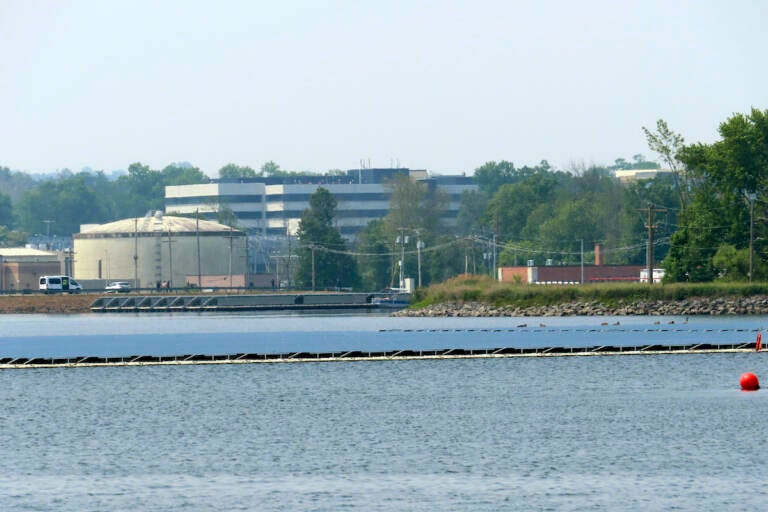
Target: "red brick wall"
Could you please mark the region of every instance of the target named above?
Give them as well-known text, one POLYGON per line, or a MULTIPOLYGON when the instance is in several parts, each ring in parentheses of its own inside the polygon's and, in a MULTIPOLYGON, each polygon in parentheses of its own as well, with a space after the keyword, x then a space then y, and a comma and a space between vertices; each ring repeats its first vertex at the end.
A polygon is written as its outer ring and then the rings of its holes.
POLYGON ((515 282, 519 279, 520 283, 528 283, 528 267, 500 267, 499 269, 501 276, 501 282, 515 282))
MULTIPOLYGON (((629 281, 639 281, 640 271, 645 267, 637 265, 628 265, 596 266, 584 266, 584 283, 594 282, 629 281)), ((543 267, 535 267, 538 275, 537 282, 557 282, 578 283, 581 279, 581 266, 545 266, 543 267)), ((528 267, 501 267, 501 281, 506 282, 514 282, 514 276, 520 276, 522 282, 527 283, 528 267)))

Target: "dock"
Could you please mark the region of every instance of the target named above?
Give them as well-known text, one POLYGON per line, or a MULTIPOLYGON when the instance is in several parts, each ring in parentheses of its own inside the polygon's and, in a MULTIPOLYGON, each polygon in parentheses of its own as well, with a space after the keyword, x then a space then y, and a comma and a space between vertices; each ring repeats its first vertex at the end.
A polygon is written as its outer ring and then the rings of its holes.
POLYGON ((38 368, 126 366, 222 364, 288 363, 313 362, 378 361, 477 359, 528 357, 552 357, 642 355, 736 353, 756 352, 754 341, 730 344, 710 344, 625 346, 607 345, 583 347, 496 348, 480 349, 398 350, 378 352, 360 351, 355 350, 325 353, 299 352, 285 353, 193 354, 168 356, 158 355, 138 355, 109 357, 87 356, 64 358, 0 358, 0 370, 7 369, 38 368))
POLYGON ((107 313, 174 312, 200 312, 271 311, 290 310, 294 311, 309 310, 370 310, 384 307, 377 299, 378 295, 370 293, 307 293, 285 294, 280 293, 266 294, 237 294, 227 295, 202 293, 195 294, 161 295, 154 294, 140 295, 115 295, 98 297, 89 307, 92 312, 107 313))

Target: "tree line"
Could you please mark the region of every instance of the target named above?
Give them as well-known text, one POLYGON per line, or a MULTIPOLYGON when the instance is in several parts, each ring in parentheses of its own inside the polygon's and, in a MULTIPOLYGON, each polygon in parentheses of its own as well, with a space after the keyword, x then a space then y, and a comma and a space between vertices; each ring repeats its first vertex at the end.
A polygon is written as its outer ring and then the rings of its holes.
MULTIPOLYGON (((106 175, 103 171, 74 173, 66 169, 51 177, 37 178, 30 174, 11 170, 6 167, 0 167, 0 247, 22 245, 32 235, 39 234, 68 236, 79 231, 79 225, 89 223, 102 223, 131 217, 144 216, 148 211, 164 209, 165 186, 208 183, 209 179, 200 169, 188 163, 172 163, 161 169, 152 169, 147 165, 137 162, 129 165, 127 171, 115 178, 106 175)), ((295 174, 280 169, 279 165, 271 161, 264 164, 258 172, 249 167, 232 164, 227 164, 219 170, 219 177, 227 179, 263 176, 281 176, 295 174)), ((232 221, 226 210, 221 214, 221 220, 232 221)))
MULTIPOLYGON (((605 263, 648 265, 649 244, 653 244, 653 266, 666 268, 666 282, 750 281, 768 279, 768 112, 753 108, 749 114, 735 114, 719 125, 720 141, 688 144, 661 119, 652 129, 643 128, 650 149, 656 153, 666 170, 653 178, 619 182, 613 172, 620 169, 658 169, 660 165, 637 154, 631 163, 619 158, 610 166, 576 166, 566 171, 553 168, 546 160, 535 166, 515 167, 511 161, 488 162, 474 171, 478 191, 464 192, 456 224, 452 229, 440 221, 447 199, 438 191, 405 179, 394 182, 389 215, 369 224, 349 250, 339 236, 331 243, 323 242, 307 227, 316 225, 317 210, 309 208, 302 220, 299 284, 309 285, 309 260, 323 250, 345 263, 327 266, 328 274, 318 279, 316 259, 313 277, 314 286, 354 286, 360 283, 365 290, 400 284, 397 274, 404 266, 425 285, 465 272, 492 272, 496 265, 553 264, 577 264, 584 258, 593 262, 592 247, 600 243, 605 263)), ((326 198, 322 218, 326 229, 332 229, 333 209, 326 198)))

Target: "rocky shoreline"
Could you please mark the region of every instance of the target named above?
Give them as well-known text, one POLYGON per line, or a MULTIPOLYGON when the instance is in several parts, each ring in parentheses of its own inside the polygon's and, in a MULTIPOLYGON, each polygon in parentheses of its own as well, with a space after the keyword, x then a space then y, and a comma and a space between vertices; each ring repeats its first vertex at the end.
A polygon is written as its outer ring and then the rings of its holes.
POLYGON ((594 302, 579 302, 527 307, 506 306, 502 307, 476 302, 439 304, 416 309, 406 309, 396 312, 393 316, 410 317, 550 317, 575 316, 616 316, 639 315, 661 316, 734 315, 768 315, 768 296, 722 297, 688 299, 677 301, 664 301, 621 303, 613 307, 594 302))

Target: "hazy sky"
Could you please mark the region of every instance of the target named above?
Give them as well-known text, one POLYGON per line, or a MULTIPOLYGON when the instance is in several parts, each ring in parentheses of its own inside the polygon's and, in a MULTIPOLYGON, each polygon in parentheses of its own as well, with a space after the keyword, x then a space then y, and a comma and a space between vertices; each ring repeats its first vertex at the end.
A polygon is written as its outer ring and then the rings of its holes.
POLYGON ((608 163, 640 153, 650 157, 641 128, 663 118, 689 142, 716 140, 718 124, 733 113, 768 108, 768 4, 765 0, 697 1, 647 0, 642 1, 388 0, 320 1, 298 0, 192 1, 188 0, 68 1, 0 0, 0 165, 28 172, 51 172, 65 167, 77 171, 86 166, 111 172, 138 161, 159 169, 172 162, 189 161, 213 177, 226 162, 257 167, 272 159, 284 169, 317 171, 356 168, 362 159, 382 168, 395 164, 443 173, 470 172, 487 161, 507 159, 519 166, 545 160, 562 169, 576 163, 608 163))

